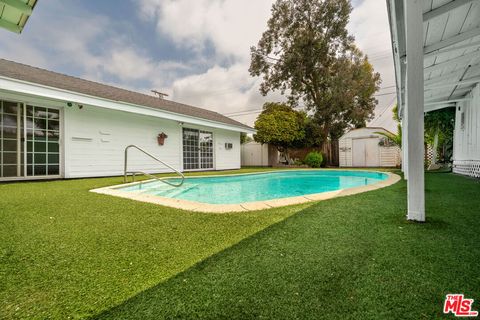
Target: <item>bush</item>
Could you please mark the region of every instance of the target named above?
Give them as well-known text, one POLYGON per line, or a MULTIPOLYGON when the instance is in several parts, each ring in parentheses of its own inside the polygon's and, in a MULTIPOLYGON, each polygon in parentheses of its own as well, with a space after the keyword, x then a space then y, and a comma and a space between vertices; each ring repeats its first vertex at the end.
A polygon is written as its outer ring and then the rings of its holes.
POLYGON ((317 152, 311 152, 309 153, 308 153, 304 160, 304 163, 313 168, 320 168, 321 165, 323 161, 323 157, 321 153, 317 152))
POLYGON ((304 164, 303 161, 299 160, 300 159, 295 159, 294 164, 296 166, 300 166, 304 164))

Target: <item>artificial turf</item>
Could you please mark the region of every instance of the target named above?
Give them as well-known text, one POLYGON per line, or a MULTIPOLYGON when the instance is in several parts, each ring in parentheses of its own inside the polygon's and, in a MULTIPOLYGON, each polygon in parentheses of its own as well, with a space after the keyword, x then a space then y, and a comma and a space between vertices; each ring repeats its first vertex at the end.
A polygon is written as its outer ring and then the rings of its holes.
MULTIPOLYGON (((246 213, 220 214, 195 213, 91 193, 90 189, 119 182, 119 178, 93 179, 0 185, 0 318, 60 318, 141 319, 183 318, 356 319, 415 319, 441 317, 445 293, 464 293, 467 298, 480 299, 480 181, 449 174, 426 174, 427 223, 419 224, 406 221, 406 187, 403 181, 384 189, 316 203, 246 213)), ((473 308, 480 309, 477 301, 473 308)))

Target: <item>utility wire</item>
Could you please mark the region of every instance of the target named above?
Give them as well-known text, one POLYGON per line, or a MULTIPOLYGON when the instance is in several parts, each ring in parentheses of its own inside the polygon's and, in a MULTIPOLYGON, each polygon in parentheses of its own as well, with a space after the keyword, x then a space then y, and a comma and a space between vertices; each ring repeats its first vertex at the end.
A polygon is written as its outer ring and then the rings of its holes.
POLYGON ((395 101, 396 97, 393 97, 390 101, 386 106, 382 112, 377 116, 373 119, 372 120, 370 123, 371 124, 373 123, 382 117, 385 112, 389 109, 394 101, 395 101))
MULTIPOLYGON (((249 115, 250 114, 257 114, 262 112, 264 110, 262 109, 247 109, 249 110, 240 111, 229 113, 223 114, 226 116, 232 117, 249 115)), ((388 92, 390 93, 379 94, 373 95, 376 96, 384 96, 394 94, 396 94, 396 92, 388 92)))

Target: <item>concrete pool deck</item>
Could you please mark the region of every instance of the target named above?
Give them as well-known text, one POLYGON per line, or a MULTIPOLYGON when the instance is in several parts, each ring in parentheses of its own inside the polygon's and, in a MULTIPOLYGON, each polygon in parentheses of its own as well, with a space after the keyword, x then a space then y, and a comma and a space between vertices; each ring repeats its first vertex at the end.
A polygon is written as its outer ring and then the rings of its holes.
MULTIPOLYGON (((240 212, 260 210, 291 205, 325 200, 337 197, 346 196, 374 190, 386 187, 394 184, 401 179, 399 175, 393 173, 387 172, 364 170, 350 170, 357 171, 380 172, 389 175, 387 179, 369 185, 307 195, 251 202, 247 202, 238 204, 212 204, 172 198, 140 193, 133 191, 123 191, 118 189, 124 187, 154 181, 154 179, 94 189, 90 190, 90 192, 120 197, 133 200, 161 205, 174 208, 196 212, 213 213, 219 213, 240 212)), ((227 175, 213 175, 210 177, 231 176, 236 176, 244 174, 231 174, 227 175)), ((192 176, 185 179, 204 178, 207 176, 192 176)), ((348 171, 341 169, 327 169, 330 171, 348 171)), ((280 171, 273 171, 259 172, 258 174, 278 172, 280 171)), ((168 179, 172 177, 166 177, 162 179, 168 179)))

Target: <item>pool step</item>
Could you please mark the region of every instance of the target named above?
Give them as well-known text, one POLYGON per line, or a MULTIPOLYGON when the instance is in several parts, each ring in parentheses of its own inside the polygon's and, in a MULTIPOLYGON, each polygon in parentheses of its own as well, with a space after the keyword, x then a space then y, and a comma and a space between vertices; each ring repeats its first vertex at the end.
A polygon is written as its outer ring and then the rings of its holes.
MULTIPOLYGON (((167 196, 173 198, 177 197, 182 194, 193 189, 198 187, 198 184, 194 184, 187 187, 183 187, 172 189, 174 190, 169 190, 168 194, 162 194, 163 196, 167 196)), ((161 194, 156 194, 159 195, 161 194)))
POLYGON ((146 188, 139 192, 139 193, 144 194, 150 194, 154 193, 155 195, 168 197, 170 198, 174 198, 194 188, 198 187, 198 184, 193 184, 195 185, 191 185, 173 188, 173 187, 160 185, 154 186, 147 188, 146 188))

